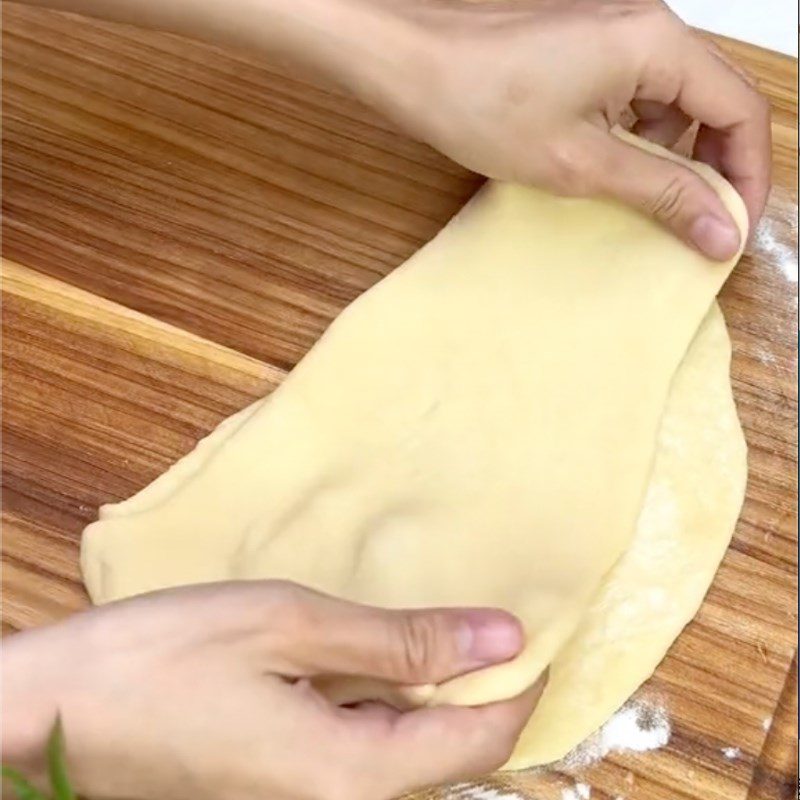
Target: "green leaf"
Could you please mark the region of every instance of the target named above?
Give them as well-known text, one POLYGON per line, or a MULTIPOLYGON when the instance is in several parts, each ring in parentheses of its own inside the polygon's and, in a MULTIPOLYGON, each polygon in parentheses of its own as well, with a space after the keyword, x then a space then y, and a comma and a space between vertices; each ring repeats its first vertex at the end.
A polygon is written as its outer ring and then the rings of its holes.
POLYGON ((40 792, 27 781, 22 774, 16 770, 6 766, 2 766, 2 777, 10 783, 17 797, 17 800, 49 800, 40 792))
POLYGON ((65 757, 65 751, 63 730, 60 715, 57 719, 49 738, 47 748, 47 756, 49 775, 52 790, 54 795, 53 800, 77 800, 68 780, 65 757))

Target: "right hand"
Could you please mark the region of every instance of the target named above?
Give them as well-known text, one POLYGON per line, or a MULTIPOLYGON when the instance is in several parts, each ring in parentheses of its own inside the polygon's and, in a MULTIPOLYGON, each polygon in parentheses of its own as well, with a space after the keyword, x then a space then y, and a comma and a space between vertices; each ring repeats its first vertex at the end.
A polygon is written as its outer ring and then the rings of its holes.
MULTIPOLYGON (((367 100, 385 110, 411 132, 461 164, 488 177, 544 187, 560 194, 579 196, 610 195, 653 216, 689 244, 720 261, 734 256, 740 244, 740 232, 716 193, 706 182, 687 167, 645 152, 620 140, 610 132, 631 106, 640 120, 634 131, 670 148, 695 120, 700 124, 693 155, 720 171, 743 196, 753 230, 763 210, 769 186, 771 152, 769 103, 754 89, 753 82, 716 47, 686 26, 661 0, 451 0, 383 1, 387 16, 394 15, 396 28, 416 31, 416 35, 385 37, 409 43, 406 59, 389 61, 391 69, 364 66, 376 76, 367 100)), ((392 52, 390 40, 373 46, 382 53, 392 52)))
POLYGON ((116 800, 386 800, 422 786, 476 777, 505 763, 543 688, 543 680, 519 698, 481 707, 439 707, 400 712, 372 702, 353 708, 334 707, 311 687, 308 678, 329 674, 369 676, 404 684, 435 682, 514 657, 524 644, 519 622, 503 611, 472 609, 392 611, 356 605, 280 581, 252 581, 167 590, 96 608, 57 624, 8 637, 3 644, 4 763, 42 776, 45 741, 58 711, 63 721, 69 770, 77 793, 116 800))

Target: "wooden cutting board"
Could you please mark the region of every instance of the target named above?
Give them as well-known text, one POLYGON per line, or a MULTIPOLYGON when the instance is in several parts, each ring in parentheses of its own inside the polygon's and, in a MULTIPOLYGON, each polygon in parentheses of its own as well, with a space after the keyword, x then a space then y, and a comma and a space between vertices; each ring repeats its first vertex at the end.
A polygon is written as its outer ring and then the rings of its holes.
MULTIPOLYGON (((121 500, 145 485, 225 416, 274 388, 343 307, 431 238, 477 187, 478 180, 321 82, 263 61, 170 37, 4 4, 3 223, 5 264, 3 323, 5 370, 4 460, 3 631, 9 632, 62 617, 87 605, 78 570, 79 534, 101 503, 121 500)), ((794 783, 796 598, 796 213, 796 61, 725 40, 722 45, 758 76, 774 104, 775 186, 760 234, 721 295, 735 347, 733 383, 751 451, 748 497, 731 549, 697 618, 680 638, 643 692, 665 704, 673 732, 666 747, 647 753, 616 752, 589 768, 509 775, 434 796, 491 799, 576 797, 576 780, 591 787, 591 800, 736 800, 790 797, 794 783)))

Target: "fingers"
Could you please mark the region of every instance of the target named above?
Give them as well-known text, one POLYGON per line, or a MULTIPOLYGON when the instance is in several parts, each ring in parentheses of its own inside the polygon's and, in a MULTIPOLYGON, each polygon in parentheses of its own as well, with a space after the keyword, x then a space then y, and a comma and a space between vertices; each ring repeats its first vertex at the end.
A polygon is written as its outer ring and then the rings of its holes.
POLYGON ((280 584, 279 597, 275 600, 269 620, 265 620, 264 644, 273 670, 295 675, 335 674, 371 677, 404 684, 438 683, 456 675, 510 659, 523 647, 523 634, 519 621, 504 611, 485 609, 442 609, 399 611, 364 606, 330 597, 292 584, 280 584))
POLYGON ((397 718, 386 735, 377 737, 373 746, 381 774, 392 780, 393 785, 381 788, 393 795, 425 786, 462 780, 489 773, 501 767, 509 758, 522 730, 533 712, 546 685, 546 673, 526 693, 507 701, 475 708, 444 706, 409 712, 397 718))
POLYGON ((677 107, 652 101, 633 101, 632 107, 638 119, 632 129, 634 133, 664 147, 671 148, 677 143, 688 129, 692 120, 677 107))
POLYGON ((638 99, 673 104, 701 124, 695 151, 697 157, 712 164, 732 183, 745 201, 752 230, 763 211, 769 189, 771 158, 771 135, 769 103, 756 90, 750 81, 732 67, 726 56, 709 48, 706 43, 684 28, 677 43, 667 39, 665 44, 656 51, 645 69, 637 94, 638 99))
MULTIPOLYGON (((747 208, 752 233, 765 208, 770 186, 771 160, 763 157, 762 146, 751 142, 738 130, 722 131, 703 125, 698 132, 694 149, 694 158, 709 164, 726 177, 738 191, 747 208)), ((771 154, 771 135, 767 127, 767 142, 763 147, 771 154)))
POLYGON ((741 236, 738 228, 717 194, 705 180, 683 165, 644 151, 613 136, 598 131, 598 137, 593 146, 597 159, 596 183, 599 191, 640 209, 645 213, 654 217, 687 243, 714 260, 726 260, 735 256, 739 249, 741 236))

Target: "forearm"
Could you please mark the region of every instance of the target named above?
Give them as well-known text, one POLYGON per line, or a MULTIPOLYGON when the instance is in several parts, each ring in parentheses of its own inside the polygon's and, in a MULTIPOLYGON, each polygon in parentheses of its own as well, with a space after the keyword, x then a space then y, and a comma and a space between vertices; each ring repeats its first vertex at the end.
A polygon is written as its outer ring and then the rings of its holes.
POLYGON ((23 0, 31 4, 174 33, 215 43, 275 54, 323 69, 338 82, 359 95, 374 95, 388 82, 407 81, 410 71, 424 72, 420 60, 420 31, 412 18, 402 13, 403 3, 392 0, 212 0, 23 0))

